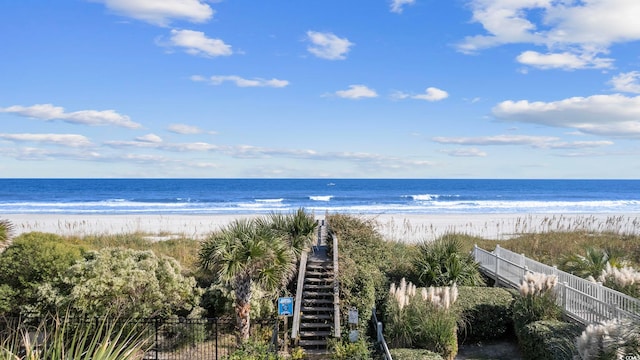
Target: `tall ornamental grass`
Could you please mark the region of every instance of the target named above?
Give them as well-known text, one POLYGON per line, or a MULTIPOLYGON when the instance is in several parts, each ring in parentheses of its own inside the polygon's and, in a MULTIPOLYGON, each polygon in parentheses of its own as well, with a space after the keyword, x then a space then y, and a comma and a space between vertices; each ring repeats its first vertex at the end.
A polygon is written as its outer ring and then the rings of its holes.
POLYGON ((95 327, 88 324, 76 323, 67 318, 55 317, 43 320, 37 327, 32 327, 22 323, 5 331, 0 342, 0 360, 135 360, 142 359, 149 346, 148 339, 136 330, 137 327, 125 322, 101 320, 95 327))
POLYGON ((399 285, 392 284, 389 293, 389 299, 385 315, 386 321, 385 332, 392 348, 416 348, 425 349, 436 352, 446 359, 453 359, 457 353, 457 314, 450 308, 457 299, 458 295, 458 289, 456 285, 445 287, 416 288, 413 284, 402 279, 399 285))
POLYGON ((556 303, 556 294, 554 290, 557 283, 557 277, 553 275, 547 275, 540 273, 527 273, 524 277, 519 289, 520 295, 514 300, 513 309, 513 317, 516 333, 520 340, 521 334, 521 330, 528 324, 536 321, 545 320, 556 320, 561 318, 562 312, 560 308, 556 303))
POLYGON ((640 322, 621 321, 616 319, 602 322, 598 324, 590 324, 575 341, 578 354, 575 360, 635 359, 640 357, 640 322))
POLYGON ((640 298, 640 272, 632 267, 628 266, 623 266, 619 268, 615 267, 608 263, 605 268, 598 277, 597 279, 590 278, 590 280, 600 282, 605 286, 633 297, 640 298))

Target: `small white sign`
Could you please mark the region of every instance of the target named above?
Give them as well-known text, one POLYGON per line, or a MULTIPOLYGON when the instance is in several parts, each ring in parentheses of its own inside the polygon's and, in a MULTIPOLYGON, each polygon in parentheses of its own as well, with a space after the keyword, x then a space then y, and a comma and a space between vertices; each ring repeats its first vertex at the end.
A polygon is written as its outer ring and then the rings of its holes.
POLYGON ((358 310, 354 308, 352 309, 350 309, 348 315, 348 320, 349 324, 358 324, 358 310))
POLYGON ((359 334, 358 330, 351 330, 349 334, 349 338, 350 342, 357 342, 359 337, 359 334))

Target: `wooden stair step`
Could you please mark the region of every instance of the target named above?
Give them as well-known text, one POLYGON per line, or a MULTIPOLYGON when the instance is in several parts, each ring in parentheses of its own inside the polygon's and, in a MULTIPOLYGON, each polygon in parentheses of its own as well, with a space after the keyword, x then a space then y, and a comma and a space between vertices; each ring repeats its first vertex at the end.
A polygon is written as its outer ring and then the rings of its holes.
POLYGON ((329 323, 317 323, 305 322, 301 322, 300 327, 303 328, 330 328, 334 325, 333 324, 329 323))
POLYGON ((303 314, 302 317, 303 320, 332 320, 334 315, 326 313, 324 314, 303 314))
POLYGON ((321 285, 308 284, 304 284, 304 289, 333 289, 333 284, 321 285))
POLYGON ((304 330, 306 331, 300 331, 300 337, 327 337, 331 335, 333 333, 330 331, 308 331, 304 330))
POLYGON ((302 306, 302 309, 300 309, 304 312, 312 311, 319 312, 333 312, 334 310, 333 306, 329 307, 308 306, 307 306, 302 306))
POLYGON ((324 298, 329 297, 333 298, 333 292, 329 291, 330 292, 325 292, 307 291, 303 291, 303 299, 312 298, 324 298))
POLYGON ((322 299, 308 298, 304 298, 303 296, 303 301, 304 303, 323 304, 329 304, 333 305, 333 299, 329 300, 330 299, 322 299))
POLYGON ((298 344, 302 347, 309 346, 325 346, 327 345, 327 341, 325 340, 300 340, 298 344))
POLYGON ((333 277, 333 272, 327 271, 306 271, 305 274, 305 276, 312 276, 329 277, 333 277))

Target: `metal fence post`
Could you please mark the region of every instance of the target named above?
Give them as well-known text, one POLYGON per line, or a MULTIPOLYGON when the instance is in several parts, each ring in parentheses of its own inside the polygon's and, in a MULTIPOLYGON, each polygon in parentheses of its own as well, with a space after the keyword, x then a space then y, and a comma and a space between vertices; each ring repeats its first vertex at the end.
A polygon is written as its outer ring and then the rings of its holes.
POLYGON ((158 353, 159 343, 158 345, 159 339, 159 319, 156 317, 154 320, 155 342, 154 350, 155 348, 155 360, 158 360, 158 353))
POLYGON ((215 359, 218 360, 218 319, 216 318, 214 318, 214 322, 215 342, 215 359))

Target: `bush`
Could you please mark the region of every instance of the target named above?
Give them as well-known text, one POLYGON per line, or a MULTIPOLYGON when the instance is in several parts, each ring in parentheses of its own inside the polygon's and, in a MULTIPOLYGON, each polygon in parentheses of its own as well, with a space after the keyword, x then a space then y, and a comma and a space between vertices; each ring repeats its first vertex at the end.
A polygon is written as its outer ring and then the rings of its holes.
POLYGON ((277 360, 277 357, 275 353, 271 351, 268 344, 263 342, 253 340, 249 340, 244 342, 240 347, 230 354, 222 358, 225 360, 277 360))
POLYGON ((66 271, 60 283, 43 284, 38 290, 41 300, 41 306, 52 308, 68 308, 72 315, 101 316, 112 314, 125 318, 134 318, 177 315, 182 316, 194 315, 199 312, 200 291, 192 277, 186 277, 181 274, 181 268, 176 260, 165 256, 158 257, 152 251, 140 251, 116 248, 108 248, 86 253, 84 260, 76 263, 66 271))
POLYGON ((525 326, 535 321, 548 320, 559 320, 562 315, 562 310, 556 303, 556 295, 553 289, 557 282, 556 276, 547 276, 543 274, 535 273, 528 273, 524 278, 520 288, 520 295, 514 300, 512 310, 513 321, 516 334, 520 341, 525 326))
POLYGON ((485 284, 479 270, 479 265, 475 261, 472 255, 463 251, 463 241, 455 234, 448 234, 432 242, 423 242, 419 248, 419 253, 414 261, 414 266, 418 274, 420 285, 429 286, 449 286, 455 284, 459 286, 476 286, 485 284))
POLYGON ((431 352, 432 351, 421 349, 410 349, 400 348, 398 349, 391 349, 390 352, 394 360, 444 360, 439 354, 431 352))
POLYGON ((49 282, 54 282, 58 280, 66 269, 72 265, 76 260, 81 258, 83 249, 74 245, 64 244, 60 236, 52 234, 34 232, 18 236, 7 249, 0 254, 0 284, 4 285, 0 292, 0 309, 12 315, 30 316, 34 305, 38 302, 37 297, 37 290, 40 285, 49 282))
POLYGON ((548 321, 535 321, 523 327, 519 344, 523 355, 525 359, 538 360, 571 360, 577 354, 574 339, 582 333, 582 328, 576 324, 563 322, 556 320, 550 320, 548 321))
MULTIPOLYGON (((392 261, 387 250, 389 245, 375 229, 372 222, 348 215, 334 214, 326 217, 331 232, 337 236, 339 249, 339 280, 342 317, 346 319, 348 310, 355 307, 359 313, 359 317, 364 320, 359 322, 360 333, 365 333, 368 326, 368 320, 372 317, 372 307, 383 304, 387 291, 387 279, 384 272, 392 261)), ((329 252, 333 243, 329 241, 329 252)))
POLYGON ((338 360, 370 360, 372 357, 372 347, 362 336, 355 342, 350 342, 347 338, 339 339, 330 339, 329 344, 329 348, 331 352, 331 359, 338 360))
POLYGON ((459 313, 464 325, 459 327, 458 334, 459 338, 464 342, 488 341, 506 338, 513 334, 512 305, 516 294, 503 288, 483 287, 459 287, 459 294, 458 299, 453 308, 459 313))
POLYGON ((412 347, 431 350, 439 354, 446 359, 453 359, 457 352, 457 325, 458 317, 456 312, 451 309, 451 304, 455 303, 458 293, 456 286, 435 288, 434 287, 417 289, 413 284, 405 282, 404 278, 398 287, 392 284, 389 294, 389 300, 386 312, 386 326, 385 331, 392 347, 412 347))

